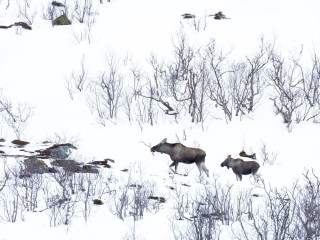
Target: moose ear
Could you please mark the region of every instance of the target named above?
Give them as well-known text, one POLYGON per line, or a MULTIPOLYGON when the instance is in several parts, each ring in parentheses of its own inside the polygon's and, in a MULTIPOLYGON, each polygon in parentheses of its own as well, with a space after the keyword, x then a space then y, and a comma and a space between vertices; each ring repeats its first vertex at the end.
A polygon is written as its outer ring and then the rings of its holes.
POLYGON ((168 138, 164 138, 161 143, 163 144, 166 143, 167 139, 168 138))

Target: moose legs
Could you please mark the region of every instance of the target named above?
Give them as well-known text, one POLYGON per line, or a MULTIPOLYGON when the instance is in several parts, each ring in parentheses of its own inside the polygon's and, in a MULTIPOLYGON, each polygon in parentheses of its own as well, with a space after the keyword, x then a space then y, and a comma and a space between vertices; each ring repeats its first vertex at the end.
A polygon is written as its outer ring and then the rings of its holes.
POLYGON ((170 166, 170 168, 174 166, 175 168, 174 174, 175 173, 177 173, 177 170, 179 162, 175 161, 173 161, 173 162, 170 166))
MULTIPOLYGON (((196 161, 196 164, 199 170, 201 176, 202 172, 203 170, 207 176, 208 178, 209 176, 209 170, 206 168, 205 163, 204 161, 196 161)), ((174 173, 177 173, 178 166, 179 162, 177 161, 173 161, 173 163, 171 163, 170 168, 174 166, 175 168, 174 173)))
POLYGON ((234 168, 232 169, 236 176, 236 181, 239 181, 237 180, 242 181, 242 174, 239 170, 238 172, 238 169, 234 168))
POLYGON ((256 173, 257 172, 253 173, 252 174, 254 178, 254 181, 257 182, 259 181, 259 179, 256 173))
POLYGON ((209 170, 206 168, 205 163, 204 161, 200 161, 202 162, 197 162, 196 164, 199 170, 201 176, 202 172, 203 170, 207 176, 208 178, 209 176, 209 170))
MULTIPOLYGON (((242 174, 240 173, 236 173, 235 171, 236 177, 237 182, 238 180, 241 181, 242 181, 242 174)), ((251 174, 253 177, 255 182, 258 182, 258 178, 256 174, 256 172, 252 172, 251 174)))
POLYGON ((242 181, 242 174, 238 173, 236 173, 236 180, 239 181, 237 180, 242 181))

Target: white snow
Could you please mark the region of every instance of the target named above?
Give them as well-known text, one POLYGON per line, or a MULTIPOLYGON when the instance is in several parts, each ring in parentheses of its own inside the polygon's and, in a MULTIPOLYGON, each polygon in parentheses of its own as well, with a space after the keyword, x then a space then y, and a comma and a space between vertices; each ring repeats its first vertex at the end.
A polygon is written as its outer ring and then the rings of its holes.
MULTIPOLYGON (((269 151, 277 155, 276 164, 261 166, 259 172, 264 180, 277 187, 291 186, 293 182, 302 176, 304 169, 312 169, 320 175, 320 149, 318 139, 320 132, 320 125, 310 122, 304 122, 294 125, 291 133, 287 130, 280 117, 274 115, 270 102, 263 102, 250 118, 236 119, 227 124, 223 119, 208 120, 203 127, 183 120, 177 123, 168 119, 153 126, 143 123, 142 128, 136 123, 129 123, 123 115, 116 124, 108 122, 106 126, 100 125, 90 111, 85 94, 76 92, 72 101, 66 88, 66 79, 73 72, 79 72, 82 57, 85 56, 90 79, 102 72, 106 62, 105 57, 113 53, 126 68, 125 59, 143 67, 152 52, 163 58, 169 57, 173 49, 172 43, 181 29, 186 33, 191 42, 197 46, 204 46, 210 38, 215 38, 218 50, 231 51, 234 59, 240 59, 257 49, 261 35, 268 40, 276 39, 277 48, 285 55, 298 52, 303 48, 304 55, 309 58, 314 51, 319 51, 320 37, 319 25, 320 19, 319 11, 320 3, 316 0, 303 1, 299 0, 197 0, 115 0, 98 5, 98 14, 92 30, 92 39, 90 45, 87 40, 78 43, 74 35, 86 30, 84 25, 75 21, 71 26, 53 27, 50 21, 42 20, 42 6, 46 6, 47 1, 31 0, 31 5, 37 12, 31 31, 20 29, 18 33, 15 27, 0 30, 0 93, 15 104, 21 102, 33 107, 33 114, 20 139, 36 144, 59 136, 68 141, 73 141, 78 148, 72 155, 84 162, 109 158, 116 160, 112 168, 102 170, 107 174, 111 174, 120 181, 126 181, 128 174, 119 171, 126 168, 135 168, 140 165, 143 173, 143 180, 155 184, 156 194, 162 195, 171 200, 169 186, 175 183, 185 183, 191 185, 190 190, 195 192, 202 186, 198 182, 198 169, 194 166, 179 165, 179 172, 191 171, 188 177, 178 176, 170 179, 168 167, 171 161, 167 155, 157 153, 153 155, 148 147, 157 144, 164 138, 168 138, 168 142, 176 142, 180 140, 185 146, 199 147, 207 151, 206 165, 210 172, 209 182, 216 176, 222 185, 233 184, 238 188, 250 188, 253 179, 245 175, 243 182, 236 182, 236 178, 232 171, 220 167, 220 163, 230 154, 235 158, 242 149, 257 153, 258 161, 261 147, 264 143, 269 151), (195 31, 191 20, 181 20, 182 13, 192 13, 207 23, 205 30, 195 31), (230 20, 216 21, 206 16, 222 10, 230 20)), ((124 239, 132 233, 133 221, 132 217, 127 217, 124 222, 111 213, 107 202, 102 206, 94 206, 86 223, 81 215, 74 217, 71 224, 67 226, 50 227, 48 214, 27 212, 24 221, 20 219, 13 224, 0 220, 0 240, 36 239, 124 239)), ((173 239, 169 220, 174 219, 171 204, 165 203, 157 214, 146 214, 142 220, 136 222, 136 239, 173 239)), ((18 18, 18 9, 14 0, 6 11, 7 0, 0 0, 0 25, 7 25, 23 20, 18 18)), ((11 128, 0 119, 0 137, 10 142, 16 138, 11 128)), ((132 173, 134 178, 139 179, 139 171, 132 173)), ((0 178, 3 173, 3 166, 0 162, 0 178)))

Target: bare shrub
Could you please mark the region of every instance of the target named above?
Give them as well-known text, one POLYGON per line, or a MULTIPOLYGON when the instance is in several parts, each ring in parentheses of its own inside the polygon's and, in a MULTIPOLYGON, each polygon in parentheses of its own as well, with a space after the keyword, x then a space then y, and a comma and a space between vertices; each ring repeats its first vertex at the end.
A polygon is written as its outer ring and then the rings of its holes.
POLYGON ((122 103, 123 77, 120 70, 119 62, 114 54, 110 54, 112 55, 107 56, 106 62, 107 64, 106 69, 91 83, 90 88, 90 92, 88 98, 90 108, 92 112, 96 114, 98 119, 99 123, 105 126, 106 122, 112 120, 116 121, 119 109, 122 103))
POLYGON ((22 176, 20 182, 21 180, 21 186, 20 190, 21 198, 21 204, 22 202, 24 208, 28 211, 34 211, 38 208, 39 196, 40 191, 43 189, 43 175, 41 174, 33 174, 30 176, 22 176))
POLYGON ((75 215, 78 216, 80 212, 85 220, 87 222, 92 212, 92 207, 94 203, 93 199, 97 198, 101 199, 103 195, 107 193, 106 187, 103 182, 103 179, 100 173, 92 173, 86 172, 74 173, 76 169, 71 168, 58 169, 55 173, 51 174, 52 179, 49 180, 43 189, 46 208, 40 211, 46 211, 49 217, 51 226, 67 225, 71 224, 72 220, 75 215))
POLYGON ((221 232, 220 224, 229 225, 233 220, 233 213, 234 209, 231 203, 231 190, 232 186, 228 186, 226 191, 215 181, 212 185, 206 186, 204 193, 198 194, 196 199, 193 200, 191 205, 192 217, 192 221, 188 222, 187 239, 219 239, 221 232))
POLYGON ((83 55, 81 59, 81 64, 79 72, 72 71, 71 75, 67 77, 66 78, 66 87, 68 91, 69 95, 72 100, 74 95, 77 91, 81 92, 85 89, 88 84, 89 78, 89 73, 88 68, 86 64, 85 56, 83 55))
POLYGON ((55 180, 57 184, 54 190, 47 197, 47 205, 50 209, 50 225, 55 226, 62 224, 67 225, 71 224, 72 217, 74 217, 76 204, 79 200, 80 191, 76 179, 76 175, 72 169, 65 169, 56 172, 52 175, 55 180))
POLYGON ((46 138, 46 142, 50 143, 61 144, 67 143, 71 143, 71 144, 76 146, 79 140, 78 136, 67 136, 67 134, 63 132, 61 133, 55 133, 50 136, 47 136, 46 138))
POLYGON ((133 211, 130 212, 134 219, 134 221, 136 221, 140 219, 143 219, 144 213, 148 211, 152 211, 149 208, 149 202, 151 201, 149 197, 153 195, 153 186, 148 184, 147 182, 143 182, 142 185, 137 185, 133 186, 132 191, 133 192, 132 199, 130 203, 130 206, 133 211))
POLYGON ((174 204, 174 216, 176 220, 186 220, 184 219, 191 221, 188 211, 190 204, 191 199, 189 194, 183 190, 183 187, 179 186, 176 183, 175 185, 170 193, 172 200, 173 198, 174 204))
POLYGON ((42 17, 43 19, 52 21, 56 18, 62 15, 64 15, 68 16, 68 8, 66 0, 64 0, 61 6, 57 5, 58 4, 53 4, 53 2, 48 2, 46 8, 44 5, 42 8, 42 17))
POLYGON ((312 120, 317 121, 320 111, 318 102, 319 88, 319 60, 316 55, 314 56, 312 70, 306 74, 303 67, 300 63, 301 59, 297 57, 287 60, 279 54, 273 53, 271 58, 272 66, 268 71, 268 76, 275 91, 270 98, 274 104, 275 115, 280 114, 289 131, 292 127, 292 123, 296 122, 312 120))
POLYGON ((133 119, 133 102, 134 96, 128 91, 124 91, 124 105, 125 113, 127 117, 129 122, 131 123, 133 119))
MULTIPOLYGON (((6 11, 10 6, 11 0, 7 0, 6 11)), ((1 1, 0 0, 0 2, 1 2, 1 1)))
POLYGON ((189 43, 184 33, 177 34, 177 41, 173 43, 174 47, 173 55, 171 61, 165 62, 158 59, 155 55, 151 55, 149 62, 151 67, 151 72, 150 76, 137 71, 133 72, 135 85, 134 89, 136 95, 148 100, 149 107, 147 115, 154 121, 157 111, 153 107, 152 102, 156 103, 166 115, 173 115, 177 121, 177 115, 186 113, 191 118, 191 122, 203 122, 208 113, 207 95, 206 91, 208 83, 208 70, 203 57, 200 53, 200 49, 192 47, 189 43))
POLYGON ((170 94, 177 103, 181 104, 181 108, 186 110, 186 111, 191 117, 191 122, 200 122, 204 121, 205 115, 206 92, 208 81, 208 71, 204 60, 200 53, 200 49, 194 48, 189 43, 184 33, 179 33, 177 41, 174 45, 173 60, 168 63, 168 71, 169 75, 166 79, 166 84, 170 93, 170 94))
POLYGON ((191 204, 188 208, 189 213, 190 211, 191 217, 189 218, 184 218, 185 221, 180 221, 183 219, 175 219, 177 218, 172 219, 170 224, 172 233, 176 239, 183 239, 194 240, 192 239, 202 240, 206 239, 207 240, 220 239, 221 230, 220 225, 221 223, 217 220, 215 215, 211 212, 212 210, 209 205, 205 203, 204 199, 201 201, 197 200, 191 203, 191 204))
POLYGON ((246 56, 246 60, 238 63, 236 63, 232 66, 232 70, 230 73, 230 77, 231 95, 233 100, 233 104, 235 111, 235 115, 238 116, 245 115, 253 111, 255 107, 262 97, 264 88, 267 86, 267 80, 264 75, 264 70, 266 66, 269 62, 272 49, 272 45, 270 43, 266 43, 262 37, 261 39, 261 43, 257 52, 256 52, 251 56, 246 56))
POLYGON ((149 197, 154 195, 154 183, 146 181, 141 170, 140 164, 137 169, 131 168, 128 171, 127 181, 122 185, 117 184, 115 190, 110 192, 110 209, 112 213, 122 220, 123 220, 127 217, 133 216, 134 223, 144 217, 145 212, 156 212, 159 210, 159 206, 160 202, 155 203, 153 199, 149 197), (135 176, 139 175, 137 179, 133 179, 132 171, 138 171, 135 176))
MULTIPOLYGON (((151 55, 149 61, 150 66, 151 64, 152 70, 152 77, 148 78, 149 86, 149 90, 148 88, 149 95, 144 95, 142 86, 140 86, 139 91, 136 91, 136 94, 138 94, 143 97, 148 98, 154 101, 161 103, 164 108, 164 112, 167 114, 175 110, 170 106, 170 103, 162 99, 166 98, 168 94, 166 89, 164 85, 165 84, 166 70, 162 61, 159 61, 155 55, 151 55)), ((175 113, 171 113, 169 114, 173 114, 175 113)))
POLYGON ((91 15, 93 16, 88 16, 88 17, 82 28, 79 29, 79 31, 73 31, 73 35, 77 43, 79 44, 84 41, 87 41, 88 44, 91 44, 93 39, 92 40, 93 34, 92 36, 93 27, 96 22, 96 18, 95 15, 91 15))
POLYGON ((320 182, 319 178, 315 175, 314 171, 306 170, 303 175, 304 179, 304 183, 299 189, 299 194, 297 200, 297 216, 294 222, 295 228, 291 235, 291 239, 304 239, 308 240, 320 238, 320 194, 320 182))
POLYGON ((264 166, 265 165, 274 165, 276 162, 277 157, 277 153, 272 152, 270 153, 265 143, 262 143, 261 149, 260 152, 260 156, 262 160, 264 166))
POLYGON ((3 162, 4 167, 3 170, 3 175, 0 180, 0 193, 7 185, 7 183, 9 179, 9 173, 6 166, 6 159, 4 159, 3 162))
POLYGON ((129 206, 129 189, 128 185, 124 185, 119 188, 112 193, 112 199, 113 203, 111 204, 110 205, 110 211, 120 219, 123 220, 127 215, 128 210, 129 206))
POLYGON ((54 192, 57 194, 53 194, 47 195, 47 198, 45 199, 49 213, 48 212, 49 218, 50 226, 58 226, 63 224, 66 225, 70 224, 72 215, 74 214, 74 208, 75 202, 71 201, 69 200, 71 199, 63 198, 58 192, 54 192))
POLYGON ((18 17, 22 19, 25 22, 30 25, 32 25, 34 21, 34 19, 36 15, 36 10, 32 10, 31 3, 30 5, 30 0, 15 0, 17 1, 18 11, 18 17))
MULTIPOLYGON (((161 103, 165 107, 164 111, 167 112, 172 109, 169 103, 163 100, 165 96, 162 94, 162 90, 161 85, 159 87, 159 83, 162 84, 162 81, 159 81, 159 79, 161 72, 158 65, 154 66, 154 78, 148 78, 147 74, 141 71, 139 68, 135 67, 130 70, 133 78, 133 87, 132 85, 133 92, 126 95, 126 105, 127 113, 130 107, 128 104, 131 102, 135 104, 132 112, 134 113, 135 119, 139 124, 146 123, 153 125, 157 122, 158 111, 155 107, 157 103, 161 103)), ((153 65, 156 59, 154 57, 153 65)))
POLYGON ((234 195, 234 197, 236 200, 235 206, 234 207, 236 210, 236 214, 234 220, 235 220, 233 223, 237 221, 239 221, 242 225, 241 219, 243 218, 247 218, 248 220, 252 220, 253 218, 253 206, 254 198, 260 196, 252 194, 252 189, 246 190, 248 189, 244 190, 241 190, 238 194, 234 195))
POLYGON ((71 223, 72 216, 75 214, 74 210, 76 201, 73 201, 71 194, 67 194, 65 188, 61 187, 61 183, 67 183, 67 180, 62 180, 62 173, 56 173, 47 177, 43 186, 42 190, 43 194, 43 198, 45 206, 43 209, 39 210, 41 212, 45 211, 49 218, 49 222, 50 226, 67 225, 71 223))
POLYGON ((227 185, 226 187, 222 187, 218 182, 218 178, 214 178, 214 182, 211 187, 206 188, 205 196, 205 200, 210 210, 210 214, 218 220, 220 220, 222 224, 228 225, 233 221, 235 217, 234 214, 233 204, 231 192, 233 185, 227 185))
POLYGON ((198 17, 194 15, 190 14, 182 14, 183 18, 180 20, 180 24, 183 29, 184 27, 185 23, 192 28, 194 28, 194 30, 198 32, 203 31, 205 31, 207 26, 207 17, 206 15, 202 17, 198 17))
POLYGON ((272 58, 272 69, 268 73, 268 74, 276 91, 276 96, 269 98, 274 102, 275 115, 279 114, 283 117, 283 121, 287 126, 289 129, 293 121, 295 111, 303 104, 302 92, 295 86, 301 81, 301 77, 295 75, 297 71, 296 65, 290 66, 284 66, 284 59, 279 56, 274 54, 272 58))
MULTIPOLYGON (((257 186, 264 192, 261 201, 255 201, 252 205, 252 215, 250 216, 251 220, 249 220, 243 216, 238 219, 239 228, 233 228, 233 233, 237 239, 258 239, 262 240, 273 239, 275 240, 280 239, 287 239, 293 229, 293 222, 295 218, 297 205, 295 200, 297 196, 297 183, 295 183, 291 189, 284 188, 280 190, 266 185, 262 179, 257 186)), ((252 201, 250 198, 248 201, 252 201)))
POLYGON ((233 202, 231 192, 232 186, 229 186, 225 189, 219 184, 216 178, 212 184, 208 184, 194 194, 188 192, 188 188, 185 192, 182 187, 176 186, 174 187, 171 198, 174 199, 175 220, 171 219, 171 229, 176 239, 219 239, 222 231, 221 229, 221 225, 228 225, 232 223, 235 217, 234 213, 235 209, 233 206, 233 202), (182 219, 187 221, 184 223, 180 223, 182 219), (178 225, 184 225, 182 226, 178 227, 178 225))
POLYGON ((216 50, 216 45, 214 40, 211 40, 207 46, 205 52, 206 50, 206 58, 209 65, 210 79, 208 87, 209 87, 209 98, 216 106, 221 108, 225 116, 226 121, 229 122, 232 120, 233 112, 233 103, 232 98, 230 92, 231 87, 226 79, 230 71, 226 65, 227 63, 227 58, 230 53, 225 54, 220 51, 216 50))
POLYGON ((87 21, 89 17, 95 14, 93 1, 91 0, 76 0, 73 13, 75 18, 81 23, 83 23, 87 21))
POLYGON ((82 213, 85 221, 87 221, 91 213, 94 197, 98 194, 99 188, 99 187, 102 183, 102 177, 100 174, 86 173, 82 173, 77 175, 77 185, 79 185, 79 201, 83 203, 82 213))
POLYGON ((9 170, 8 168, 8 183, 5 190, 1 191, 0 194, 0 217, 3 221, 12 222, 16 222, 20 216, 23 221, 24 217, 24 212, 23 214, 24 208, 22 202, 23 197, 20 191, 21 186, 21 182, 19 178, 20 170, 20 168, 16 166, 12 167, 11 166, 9 170))
POLYGON ((0 207, 1 205, 0 219, 4 221, 11 222, 16 222, 19 213, 20 207, 19 194, 13 189, 9 189, 9 194, 4 194, 2 191, 0 194, 0 207))
POLYGON ((14 132, 14 133, 19 140, 27 124, 29 119, 33 114, 33 109, 29 106, 27 104, 19 103, 15 106, 11 101, 2 96, 1 91, 0 94, 0 113, 2 117, 7 124, 14 132))
POLYGON ((211 213, 212 209, 211 210, 210 205, 204 204, 200 202, 196 202, 193 207, 194 214, 192 222, 188 222, 187 235, 186 233, 185 239, 195 239, 199 240, 206 239, 219 239, 221 231, 220 228, 220 224, 217 220, 215 214, 216 213, 211 213))
POLYGON ((192 18, 193 22, 194 29, 198 32, 203 31, 205 31, 207 26, 207 16, 202 16, 204 17, 198 17, 198 18, 196 17, 192 18))
POLYGON ((307 121, 312 120, 317 123, 319 122, 320 106, 320 59, 315 52, 312 61, 312 65, 311 70, 309 70, 305 74, 301 64, 297 62, 298 67, 300 71, 302 78, 302 85, 301 87, 304 93, 305 101, 305 106, 301 111, 297 113, 297 121, 305 120, 307 121))

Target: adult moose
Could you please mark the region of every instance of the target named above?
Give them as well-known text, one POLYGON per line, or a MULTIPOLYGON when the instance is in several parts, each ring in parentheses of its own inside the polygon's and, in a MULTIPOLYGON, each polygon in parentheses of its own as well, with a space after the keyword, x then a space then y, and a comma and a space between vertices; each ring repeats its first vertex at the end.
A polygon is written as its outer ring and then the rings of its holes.
POLYGON ((226 166, 229 170, 230 167, 236 175, 236 179, 242 181, 242 175, 245 175, 252 174, 254 177, 256 181, 256 174, 260 166, 259 163, 258 163, 254 161, 245 161, 239 158, 235 159, 232 158, 231 155, 227 155, 229 156, 221 163, 221 167, 222 167, 226 166))
POLYGON ((173 162, 170 166, 171 167, 175 166, 175 173, 177 173, 178 164, 181 162, 181 163, 190 164, 195 163, 200 171, 200 176, 203 170, 206 174, 208 178, 209 176, 209 170, 206 168, 205 163, 206 152, 204 150, 197 148, 191 148, 187 147, 180 143, 167 143, 167 139, 165 137, 160 143, 156 145, 151 148, 151 152, 158 152, 168 154, 173 162))

